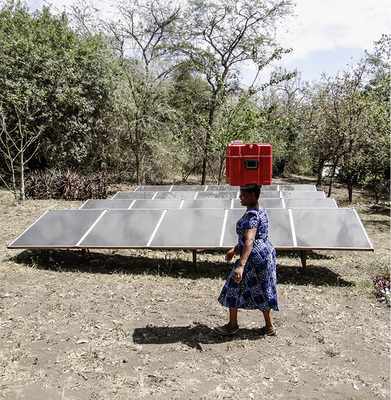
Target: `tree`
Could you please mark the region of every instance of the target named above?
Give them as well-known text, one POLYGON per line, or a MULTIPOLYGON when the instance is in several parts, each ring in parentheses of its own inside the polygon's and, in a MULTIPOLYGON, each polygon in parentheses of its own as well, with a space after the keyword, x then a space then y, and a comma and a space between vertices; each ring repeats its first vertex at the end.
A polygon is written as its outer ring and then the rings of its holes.
POLYGON ((114 50, 118 57, 124 79, 117 93, 118 97, 116 106, 116 110, 123 123, 118 125, 121 132, 122 138, 132 151, 134 159, 136 181, 138 185, 144 180, 148 168, 156 162, 157 158, 153 156, 154 152, 154 143, 159 144, 159 139, 155 141, 156 132, 159 132, 161 138, 171 111, 167 105, 166 93, 167 87, 166 76, 172 65, 163 62, 164 56, 164 44, 167 39, 170 27, 178 18, 179 8, 174 5, 156 0, 145 2, 137 0, 124 0, 116 3, 119 19, 114 22, 106 23, 106 31, 114 50))
POLYGON ((115 92, 118 86, 118 76, 120 71, 115 59, 110 52, 102 35, 93 35, 82 38, 66 26, 64 30, 64 36, 56 46, 61 45, 64 53, 58 55, 54 52, 56 69, 50 83, 54 89, 51 97, 47 99, 57 116, 52 125, 46 131, 42 141, 42 151, 38 152, 37 168, 51 168, 55 166, 59 168, 73 168, 81 172, 86 173, 98 170, 105 172, 112 170, 116 164, 116 145, 115 137, 111 131, 115 102, 115 92))
MULTIPOLYGON (((256 85, 259 72, 267 65, 279 58, 287 51, 278 46, 275 39, 275 32, 279 21, 292 12, 292 2, 288 1, 260 0, 243 1, 229 0, 212 1, 208 0, 189 0, 188 6, 176 33, 177 40, 175 48, 178 56, 183 62, 190 62, 199 75, 204 77, 210 88, 211 95, 208 104, 208 117, 204 124, 203 162, 201 184, 205 184, 206 180, 208 163, 214 136, 219 128, 218 114, 226 103, 231 94, 237 93, 240 84, 239 80, 243 66, 247 63, 252 63, 256 68, 256 75, 248 93, 252 95, 256 93, 257 89, 256 85)), ((236 103, 241 106, 243 102, 236 103)))
POLYGON ((317 85, 312 100, 312 117, 309 129, 307 133, 307 145, 318 164, 319 170, 323 169, 325 162, 331 162, 333 169, 330 182, 329 197, 331 193, 331 183, 336 167, 340 168, 340 173, 345 176, 348 188, 349 202, 352 202, 353 184, 358 179, 360 172, 369 159, 370 150, 379 140, 379 131, 373 119, 376 104, 365 97, 363 91, 367 69, 364 64, 362 67, 340 72, 334 79, 324 75, 322 82, 317 85))
POLYGON ((307 116, 306 115, 308 106, 307 93, 307 84, 301 81, 300 73, 296 71, 291 74, 291 79, 280 80, 279 76, 289 76, 289 72, 282 70, 275 71, 275 78, 276 84, 272 85, 260 94, 257 104, 259 111, 263 118, 257 130, 258 135, 254 139, 257 141, 269 142, 273 144, 273 170, 276 175, 283 174, 286 172, 301 172, 300 168, 306 164, 303 152, 301 149, 301 136, 307 116))
POLYGON ((0 67, 1 140, 0 147, 4 157, 2 165, 3 180, 12 182, 13 194, 19 193, 19 200, 24 201, 24 175, 27 168, 63 167, 86 170, 90 169, 94 162, 99 162, 100 157, 95 157, 97 149, 104 140, 106 128, 103 115, 107 115, 112 97, 111 64, 106 47, 100 37, 81 38, 69 28, 67 18, 64 14, 57 16, 52 15, 48 7, 31 14, 24 5, 10 1, 3 6, 0 13, 0 56, 2 61, 0 67))
POLYGON ((391 76, 391 35, 383 35, 381 39, 374 43, 374 52, 371 54, 367 52, 361 64, 366 66, 368 73, 368 82, 365 86, 363 94, 367 101, 373 103, 373 111, 370 117, 372 125, 376 126, 376 135, 372 136, 372 143, 371 147, 367 149, 367 157, 360 178, 360 183, 373 192, 377 203, 381 194, 385 194, 386 198, 389 199, 390 176, 390 154, 389 150, 390 116, 390 98, 391 76))
POLYGON ((208 109, 207 105, 210 98, 210 92, 208 84, 194 73, 191 65, 184 63, 178 67, 173 71, 172 82, 169 93, 169 104, 171 108, 175 110, 175 118, 170 119, 171 132, 175 139, 179 141, 180 147, 173 156, 179 166, 183 181, 186 181, 191 174, 201 174, 203 148, 202 135, 200 132, 204 129, 203 127, 208 115, 208 109))
MULTIPOLYGON (((39 147, 41 138, 48 126, 52 125, 54 117, 47 100, 52 88, 46 86, 46 75, 52 71, 51 65, 52 57, 48 57, 47 48, 39 41, 35 42, 36 35, 41 35, 43 29, 48 28, 43 22, 30 18, 27 8, 18 3, 11 3, 4 5, 0 13, 0 57, 2 61, 0 65, 0 111, 1 125, 0 148, 4 158, 3 171, 3 181, 11 190, 16 198, 20 201, 25 200, 25 172, 26 166, 36 153, 39 147), (11 178, 6 178, 9 173, 11 178)), ((47 17, 46 12, 43 18, 47 17)))

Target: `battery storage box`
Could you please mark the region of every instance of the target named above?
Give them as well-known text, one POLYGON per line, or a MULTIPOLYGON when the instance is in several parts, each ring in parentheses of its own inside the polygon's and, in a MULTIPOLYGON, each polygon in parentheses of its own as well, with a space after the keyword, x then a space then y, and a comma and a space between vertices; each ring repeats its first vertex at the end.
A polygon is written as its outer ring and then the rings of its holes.
POLYGON ((226 148, 226 183, 232 186, 242 186, 249 183, 255 183, 259 185, 272 185, 272 146, 268 143, 245 143, 242 141, 237 140, 228 144, 226 148))

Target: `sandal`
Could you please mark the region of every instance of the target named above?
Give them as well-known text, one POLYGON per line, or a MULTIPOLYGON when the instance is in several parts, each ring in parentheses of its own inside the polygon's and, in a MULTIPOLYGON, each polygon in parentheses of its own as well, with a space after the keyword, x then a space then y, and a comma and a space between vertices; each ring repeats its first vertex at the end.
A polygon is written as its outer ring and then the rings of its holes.
POLYGON ((275 329, 267 330, 266 329, 265 325, 264 327, 260 328, 254 328, 252 329, 261 335, 264 336, 276 336, 277 333, 275 329))
POLYGON ((230 328, 229 324, 227 324, 222 326, 216 327, 213 328, 215 332, 216 332, 222 335, 232 335, 239 331, 239 327, 235 328, 230 328))

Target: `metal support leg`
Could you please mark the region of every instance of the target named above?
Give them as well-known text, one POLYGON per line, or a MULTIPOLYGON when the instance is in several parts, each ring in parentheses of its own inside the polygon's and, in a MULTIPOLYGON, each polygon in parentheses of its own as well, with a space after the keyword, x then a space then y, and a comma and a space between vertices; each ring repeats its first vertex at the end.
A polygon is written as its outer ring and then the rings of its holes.
POLYGON ((305 272, 306 269, 307 257, 307 251, 305 250, 301 250, 301 258, 302 266, 305 272))

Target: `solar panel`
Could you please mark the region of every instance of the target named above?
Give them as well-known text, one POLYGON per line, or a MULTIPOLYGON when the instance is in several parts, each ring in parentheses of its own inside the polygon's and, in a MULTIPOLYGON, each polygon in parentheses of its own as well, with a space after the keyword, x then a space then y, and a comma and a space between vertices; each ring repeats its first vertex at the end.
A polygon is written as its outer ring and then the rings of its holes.
POLYGON ((269 191, 261 191, 260 194, 259 198, 260 200, 269 198, 273 198, 276 199, 281 198, 281 192, 277 190, 278 191, 271 190, 269 191))
POLYGON ((307 210, 292 209, 292 211, 297 243, 296 246, 302 249, 306 248, 311 249, 348 249, 352 250, 357 249, 371 249, 372 246, 355 209, 337 209, 307 210))
POLYGON ((324 192, 322 191, 301 191, 295 190, 297 191, 281 191, 281 197, 286 199, 289 198, 324 198, 326 197, 324 192))
POLYGON ((170 191, 172 187, 172 185, 153 185, 149 186, 140 186, 136 187, 135 191, 142 191, 140 192, 150 191, 154 192, 161 191, 170 191))
POLYGON ((154 198, 155 199, 194 199, 195 195, 199 192, 191 191, 171 191, 167 192, 157 192, 154 198))
POLYGON ((225 211, 220 209, 208 209, 204 210, 196 209, 183 209, 181 210, 168 210, 159 228, 151 241, 150 246, 156 248, 172 248, 199 249, 216 248, 221 247, 220 242, 224 219, 225 211))
POLYGON ((115 199, 152 199, 156 195, 156 191, 120 191, 112 198, 115 199))
POLYGON ((279 189, 279 185, 263 185, 261 188, 261 192, 272 190, 278 191, 279 189))
POLYGON ((197 194, 195 198, 200 199, 210 198, 225 199, 229 199, 238 198, 239 194, 239 191, 235 190, 226 190, 224 191, 215 191, 197 192, 197 194))
MULTIPOLYGON (((289 211, 285 209, 271 209, 267 211, 269 218, 269 238, 275 248, 282 249, 290 249, 294 248, 294 242, 292 234, 291 223, 289 216, 289 211)), ((224 237, 222 244, 222 248, 228 248, 234 246, 237 242, 236 223, 242 216, 245 210, 243 209, 237 209, 229 210, 224 237)))
POLYGON ((14 241, 10 246, 12 248, 68 248, 77 246, 78 242, 88 230, 98 219, 102 212, 101 210, 49 210, 42 216, 14 241))
MULTIPOLYGON (((167 190, 148 190, 126 191, 119 191, 112 199, 204 199, 206 198, 235 199, 239 198, 240 190, 234 189, 231 186, 230 189, 226 188, 223 190, 202 190, 203 191, 192 190, 194 187, 189 186, 187 190, 170 190, 170 188, 166 187, 167 190)), ((325 198, 325 193, 322 191, 294 190, 290 191, 270 190, 261 190, 260 195, 260 199, 267 198, 325 198)), ((153 189, 158 189, 158 186, 153 186, 153 189)), ((141 187, 144 189, 147 187, 141 187)))
MULTIPOLYGON (((56 210, 47 212, 8 247, 13 248, 123 248, 153 247, 158 248, 226 248, 236 243, 235 222, 244 214, 244 209, 200 209, 156 210, 87 210, 56 210)), ((333 249, 374 250, 355 209, 268 209, 270 224, 269 230, 271 241, 277 249, 333 249)))
POLYGON ((181 206, 182 209, 192 209, 196 208, 201 209, 213 208, 216 209, 223 209, 232 208, 233 202, 233 200, 229 199, 224 199, 206 198, 206 199, 184 200, 181 206))
POLYGON ((82 241, 77 246, 84 248, 140 248, 148 247, 150 237, 158 225, 159 221, 165 210, 108 210, 103 213, 101 217, 82 241))
MULTIPOLYGON (((240 186, 220 185, 149 185, 141 185, 136 188, 135 191, 152 191, 156 192, 159 191, 211 191, 240 190, 240 186)), ((315 185, 264 185, 261 187, 261 191, 267 191, 271 190, 278 191, 316 191, 317 189, 315 185)))
POLYGON ((134 200, 132 204, 131 209, 178 209, 180 208, 183 201, 184 200, 176 199, 172 199, 168 200, 160 199, 149 200, 137 199, 138 200, 134 200))
MULTIPOLYGON (((245 210, 240 204, 238 187, 193 185, 187 187, 167 186, 143 186, 132 192, 118 192, 111 200, 87 200, 79 210, 60 210, 48 211, 7 247, 11 248, 138 248, 225 249, 234 245, 237 241, 235 229, 236 222, 243 214, 245 210)), ((318 191, 309 185, 275 186, 261 190, 260 203, 268 211, 270 239, 276 249, 299 249, 303 254, 309 249, 360 250, 373 250, 373 247, 356 211, 352 209, 339 209, 334 199, 326 198, 324 192, 318 191)), ((305 267, 305 257, 301 258, 305 267)))
POLYGON ((170 190, 171 191, 203 191, 207 190, 207 186, 205 185, 173 185, 170 190))
POLYGON ((283 191, 317 191, 317 189, 315 185, 307 185, 303 184, 301 185, 279 185, 279 186, 278 190, 283 191))
POLYGON ((221 185, 208 185, 206 191, 231 191, 233 190, 238 191, 240 190, 240 186, 221 185))
MULTIPOLYGON (((81 207, 81 209, 157 209, 202 208, 200 209, 213 208, 219 208, 224 209, 237 208, 244 209, 239 199, 234 199, 224 198, 220 199, 214 198, 208 198, 200 199, 198 198, 194 200, 188 199, 131 199, 127 200, 123 199, 101 199, 87 200, 81 207)), ((279 208, 338 208, 337 204, 333 198, 293 198, 289 199, 275 198, 260 198, 260 204, 264 209, 279 208)))
MULTIPOLYGON (((268 210, 272 208, 285 208, 284 206, 283 199, 279 198, 260 198, 259 201, 260 206, 268 210)), ((240 199, 235 199, 234 201, 233 199, 233 204, 232 208, 239 208, 243 210, 243 206, 241 204, 240 199)))
POLYGON ((290 198, 288 199, 284 199, 284 206, 287 208, 338 208, 336 201, 332 198, 290 198))
POLYGON ((134 201, 135 200, 129 199, 131 200, 121 199, 90 199, 85 202, 80 208, 83 209, 115 209, 113 208, 120 209, 126 209, 130 208, 130 207, 134 201))

